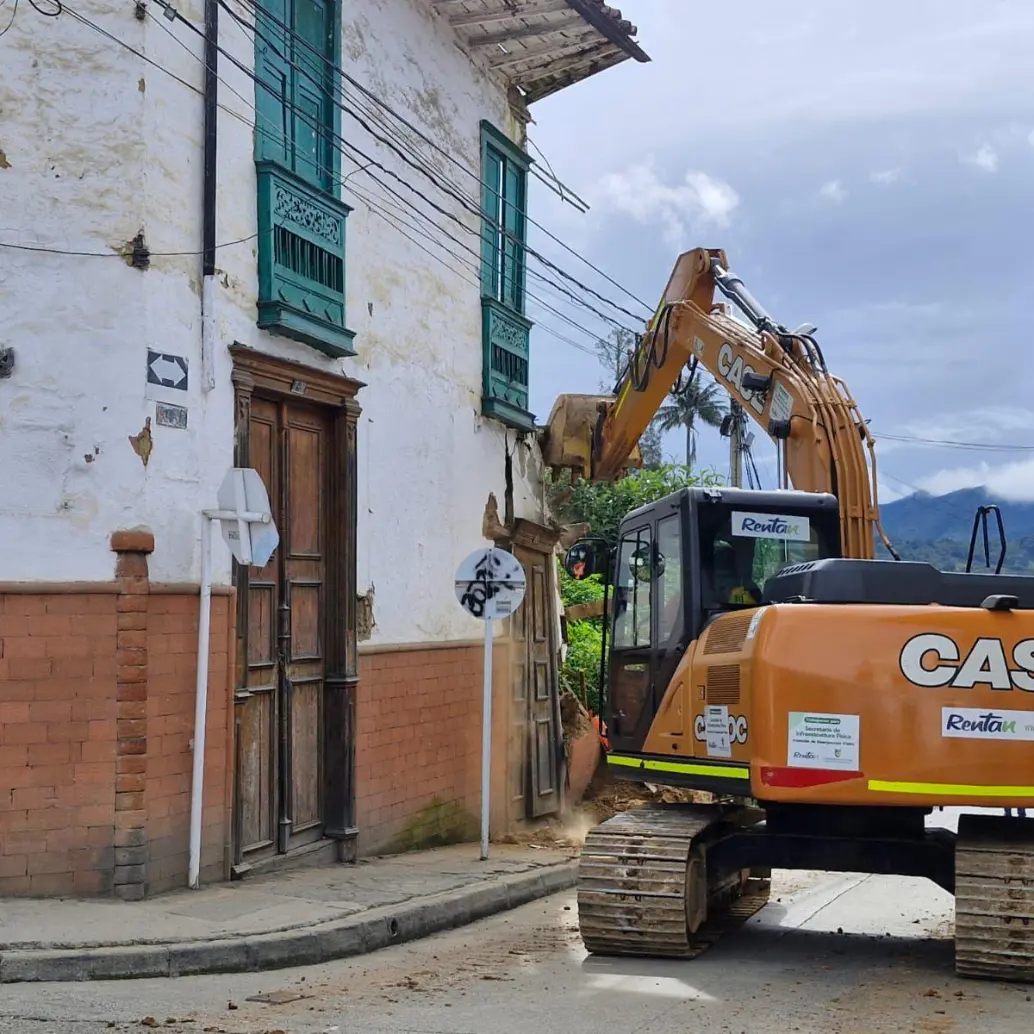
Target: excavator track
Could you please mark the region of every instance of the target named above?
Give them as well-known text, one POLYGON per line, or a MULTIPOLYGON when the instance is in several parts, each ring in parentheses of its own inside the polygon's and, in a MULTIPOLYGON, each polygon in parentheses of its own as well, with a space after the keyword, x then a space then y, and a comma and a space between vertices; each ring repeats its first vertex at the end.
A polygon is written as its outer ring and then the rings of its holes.
POLYGON ((747 870, 730 874, 709 874, 706 870, 706 846, 719 832, 724 813, 718 806, 671 805, 639 807, 613 816, 589 832, 580 859, 577 892, 580 934, 588 952, 604 955, 692 958, 702 953, 725 932, 758 912, 769 900, 769 881, 750 878, 747 870))
POLYGON ((955 970, 961 976, 1029 983, 1034 983, 1034 820, 981 815, 963 815, 960 820, 955 859, 955 970))

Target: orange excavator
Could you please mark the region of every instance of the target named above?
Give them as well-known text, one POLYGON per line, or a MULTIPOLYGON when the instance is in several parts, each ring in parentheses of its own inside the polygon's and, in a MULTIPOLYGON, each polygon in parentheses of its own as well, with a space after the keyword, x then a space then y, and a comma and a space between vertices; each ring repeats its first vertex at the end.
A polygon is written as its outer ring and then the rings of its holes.
POLYGON ((1034 822, 1008 810, 1034 807, 1034 578, 1000 574, 1005 544, 994 573, 972 571, 974 529, 967 572, 948 572, 898 558, 879 522, 873 439, 844 382, 830 374, 812 326, 789 330, 772 319, 732 273, 721 250, 697 249, 680 256, 664 294, 612 396, 560 396, 541 439, 547 465, 590 479, 614 480, 640 464, 637 440, 686 372, 704 366, 777 444, 780 489, 687 488, 626 515, 615 547, 586 540, 573 544, 565 560, 569 571, 603 574, 611 587, 604 716, 610 743, 607 767, 624 778, 710 792, 711 803, 645 806, 616 815, 590 831, 581 854, 577 901, 582 941, 591 953, 690 958, 768 902, 772 868, 925 876, 955 896, 955 965, 959 975, 1034 982, 1034 822), (927 818, 943 806, 997 810, 960 814, 957 831, 932 825, 927 818), (877 535, 894 559, 874 559, 877 535), (720 293, 744 318, 715 300, 720 293))

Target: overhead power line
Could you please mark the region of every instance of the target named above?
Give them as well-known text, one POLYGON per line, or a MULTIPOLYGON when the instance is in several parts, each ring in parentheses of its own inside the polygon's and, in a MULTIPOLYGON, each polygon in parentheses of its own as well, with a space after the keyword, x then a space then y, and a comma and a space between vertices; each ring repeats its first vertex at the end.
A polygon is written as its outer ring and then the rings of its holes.
MULTIPOLYGON (((201 89, 154 60, 148 57, 126 42, 66 5, 64 9, 74 19, 173 79, 199 96, 204 93, 201 89)), ((354 158, 346 154, 346 158, 358 166, 345 177, 336 177, 337 182, 344 184, 347 179, 362 170, 379 186, 395 196, 407 210, 425 220, 449 240, 470 253, 480 262, 481 254, 449 234, 444 229, 386 184, 374 176, 354 158)), ((80 255, 84 257, 119 257, 117 252, 92 252, 32 245, 9 245, 24 250, 30 250, 60 254, 80 255)), ((527 296, 549 311, 555 313, 594 341, 599 337, 598 333, 582 326, 529 291, 527 296)), ((546 324, 536 323, 544 332, 578 349, 592 353, 592 349, 558 333, 546 324)), ((149 15, 181 47, 204 67, 205 63, 203 56, 196 54, 172 33, 162 21, 149 15)), ((255 124, 221 102, 219 108, 251 128, 255 128, 255 124)), ((220 82, 244 103, 256 116, 260 116, 251 103, 221 77, 220 82)), ((151 252, 154 256, 198 255, 199 251, 151 252)), ((363 204, 383 217, 385 213, 363 196, 363 204)), ((256 234, 239 240, 225 242, 218 247, 226 247, 255 238, 256 234)), ((347 184, 350 190, 355 191, 355 184, 347 184)), ((306 113, 298 108, 300 116, 304 117, 306 113)), ((565 289, 560 285, 552 285, 561 290, 565 289)))
MULTIPOLYGON (((411 223, 406 223, 401 214, 394 216, 416 233, 428 240, 462 265, 476 274, 480 274, 480 266, 469 258, 459 255, 447 248, 443 242, 435 238, 424 229, 411 223)), ((543 299, 528 290, 527 297, 545 310, 557 316, 578 330, 596 340, 598 336, 543 299)), ((596 355, 594 347, 577 342, 556 333, 547 326, 543 325, 552 335, 589 354, 596 355)), ((365 192, 353 185, 349 188, 358 195, 365 203, 369 204, 368 197, 365 192)), ((448 239, 478 258, 477 254, 454 238, 445 235, 448 239)), ((386 199, 379 198, 378 201, 399 210, 403 207, 386 199)), ((467 282, 480 289, 480 285, 457 273, 467 282)))
MULTIPOLYGON (((259 9, 251 0, 241 0, 242 4, 277 27, 308 50, 333 73, 342 77, 366 96, 389 112, 438 151, 443 153, 481 183, 482 178, 450 156, 407 120, 328 58, 276 16, 259 9)), ((474 215, 484 218, 480 204, 475 198, 451 184, 443 183, 443 179, 417 161, 392 141, 375 132, 366 120, 340 98, 333 97, 332 103, 359 123, 369 135, 391 149, 404 162, 426 177, 474 215)), ((642 321, 644 315, 634 313, 585 284, 507 230, 504 226, 496 226, 497 230, 542 264, 606 304, 635 320, 642 321)), ((265 43, 275 54, 321 89, 326 86, 306 68, 292 62, 255 23, 249 23, 230 7, 227 0, 218 0, 222 8, 239 24, 265 43)), ((533 220, 517 206, 513 206, 530 224, 537 227, 610 282, 632 297, 649 312, 651 308, 629 292, 544 227, 533 220)), ((171 11, 195 32, 201 35, 201 30, 188 20, 167 0, 155 0, 164 8, 171 11)), ((221 48, 222 53, 260 86, 265 86, 257 76, 233 55, 221 48)))
MULTIPOLYGON (((72 250, 39 245, 27 245, 4 241, 0 241, 0 248, 30 252, 44 253, 76 257, 117 258, 125 260, 121 250, 97 251, 72 250)), ((203 255, 203 250, 171 251, 155 251, 148 249, 148 256, 153 257, 191 257, 203 255)), ((255 233, 238 239, 216 244, 216 249, 222 249, 257 239, 259 235, 255 233)))
MULTIPOLYGON (((454 275, 468 284, 479 289, 481 284, 450 265, 446 261, 408 234, 401 224, 401 219, 388 213, 385 208, 370 199, 362 192, 360 196, 364 204, 377 214, 422 252, 444 266, 454 275)), ((536 322, 535 327, 554 338, 588 354, 594 354, 593 349, 560 333, 545 323, 536 322)), ((417 232, 415 227, 408 227, 417 232)), ((440 242, 433 242, 440 245, 440 242)))
MULTIPOLYGON (((376 168, 393 179, 440 214, 461 228, 466 234, 482 239, 481 231, 467 224, 454 213, 438 204, 406 179, 346 139, 341 134, 331 131, 329 136, 343 148, 358 155, 367 164, 361 171, 376 179, 368 169, 376 168)), ((454 190, 447 189, 425 168, 413 160, 391 141, 374 131, 363 117, 341 102, 335 103, 360 124, 366 132, 392 150, 407 164, 421 173, 480 220, 484 217, 480 207, 454 190)), ((496 226, 499 231, 520 245, 521 249, 584 291, 637 319, 635 315, 595 291, 526 245, 503 228, 496 226)), ((533 270, 527 270, 531 275, 551 285, 616 328, 635 332, 560 284, 533 270)), ((316 131, 323 133, 327 130, 306 110, 288 101, 285 107, 316 131)), ((221 45, 218 50, 239 70, 257 85, 265 86, 257 75, 221 45)), ((164 0, 155 0, 198 36, 203 38, 203 32, 164 0)), ((221 6, 247 31, 256 32, 255 27, 245 23, 223 1, 219 0, 221 6)), ((264 35, 256 33, 281 59, 295 67, 264 35)), ((379 180, 383 187, 396 196, 397 192, 379 180)), ((309 76, 311 82, 323 86, 309 76)))
POLYGON ((930 438, 896 434, 874 433, 873 437, 885 440, 967 450, 1001 452, 1034 452, 1034 445, 1014 444, 994 444, 930 438))
MULTIPOLYGON (((259 8, 255 0, 238 0, 242 5, 275 25, 294 40, 302 45, 329 69, 412 132, 437 153, 482 186, 483 182, 481 174, 459 160, 456 156, 440 145, 386 101, 360 82, 277 16, 259 8)), ((515 205, 514 209, 532 225, 615 287, 645 308, 648 314, 652 314, 654 307, 641 299, 544 226, 531 218, 529 214, 515 205)), ((219 0, 221 6, 239 23, 243 20, 230 8, 225 0, 219 0)), ((267 37, 259 34, 260 39, 272 46, 267 37)), ((248 29, 257 33, 255 24, 249 24, 248 29)), ((635 314, 627 313, 637 319, 642 318, 635 314)), ((167 4, 169 0, 159 0, 162 4, 167 4)), ((560 183, 554 173, 552 178, 560 183)), ((532 143, 541 155, 541 150, 532 143)))

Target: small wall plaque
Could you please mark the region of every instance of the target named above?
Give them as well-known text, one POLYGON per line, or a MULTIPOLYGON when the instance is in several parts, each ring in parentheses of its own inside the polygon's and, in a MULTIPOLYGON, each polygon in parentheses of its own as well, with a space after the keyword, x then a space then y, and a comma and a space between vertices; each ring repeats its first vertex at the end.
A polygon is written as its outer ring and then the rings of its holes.
POLYGON ((186 429, 188 410, 184 407, 158 402, 156 406, 156 425, 179 429, 186 429))

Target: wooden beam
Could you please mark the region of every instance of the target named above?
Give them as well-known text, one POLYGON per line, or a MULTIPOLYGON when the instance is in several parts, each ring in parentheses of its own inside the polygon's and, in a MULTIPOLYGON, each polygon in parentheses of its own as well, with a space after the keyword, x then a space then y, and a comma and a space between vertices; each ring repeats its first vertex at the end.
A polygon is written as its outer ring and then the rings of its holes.
MULTIPOLYGON (((590 0, 567 0, 568 6, 582 15, 586 22, 596 28, 602 35, 639 62, 649 62, 650 58, 635 41, 631 39, 619 25, 603 10, 598 7, 590 0)), ((637 31, 633 25, 632 32, 637 31)))
POLYGON ((591 66, 611 58, 615 52, 623 53, 608 41, 601 41, 600 45, 555 62, 526 71, 517 72, 512 77, 512 81, 518 84, 533 82, 540 79, 551 78, 584 66, 591 66))
POLYGON ((613 53, 596 61, 589 67, 582 69, 576 69, 560 75, 555 75, 540 70, 540 77, 536 78, 530 73, 521 87, 526 96, 526 101, 529 105, 561 91, 630 59, 629 54, 615 48, 613 53))
POLYGON ((535 5, 528 4, 523 8, 516 11, 508 9, 493 12, 469 13, 450 15, 443 11, 451 26, 455 29, 495 24, 535 15, 557 13, 571 10, 566 0, 545 0, 535 5))
POLYGON ((599 600, 571 606, 565 608, 564 615, 567 621, 572 621, 583 620, 602 617, 604 613, 603 604, 603 599, 599 600))
POLYGON ((535 62, 544 60, 548 62, 566 56, 573 50, 584 49, 588 45, 599 39, 599 35, 594 29, 587 29, 584 34, 576 37, 559 37, 552 41, 533 47, 523 47, 507 53, 500 53, 489 58, 489 63, 492 68, 503 68, 528 62, 535 62))
POLYGON ((535 26, 526 26, 508 31, 504 30, 483 36, 472 36, 468 38, 467 45, 473 48, 490 47, 526 38, 555 33, 582 30, 586 29, 586 24, 581 17, 574 15, 570 18, 535 26))

